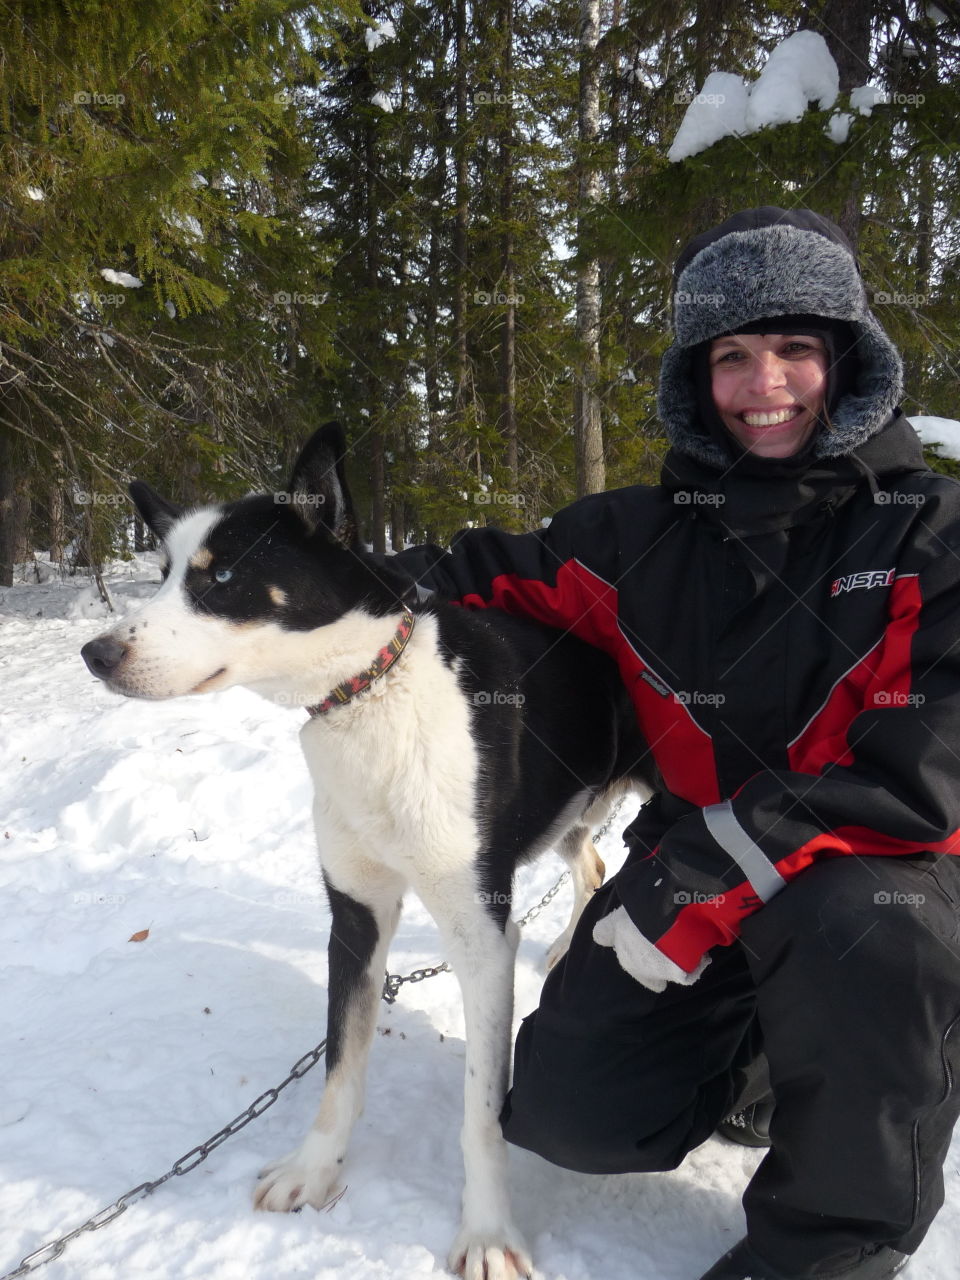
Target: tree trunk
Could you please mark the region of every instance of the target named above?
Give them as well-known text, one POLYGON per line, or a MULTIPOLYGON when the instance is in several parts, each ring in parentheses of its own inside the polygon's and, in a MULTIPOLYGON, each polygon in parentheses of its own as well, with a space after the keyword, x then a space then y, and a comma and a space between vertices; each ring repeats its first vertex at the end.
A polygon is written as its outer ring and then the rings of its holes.
MULTIPOLYGON (((366 388, 366 404, 373 422, 380 421, 382 398, 379 375, 383 373, 381 318, 376 302, 379 288, 378 191, 380 168, 373 121, 368 108, 367 117, 363 125, 365 266, 368 317, 365 384, 366 388)), ((382 429, 378 426, 370 431, 370 492, 371 496, 370 541, 374 552, 386 553, 386 500, 385 445, 382 429)), ((372 97, 373 85, 369 52, 362 67, 363 99, 368 103, 372 97)), ((364 11, 369 13, 372 7, 368 4, 364 11)))
POLYGON ((48 500, 49 504, 48 519, 48 545, 51 564, 62 564, 66 539, 65 528, 63 489, 58 480, 48 487, 48 500))
POLYGON ((0 426, 0 586, 13 586, 15 564, 29 558, 31 553, 29 532, 30 514, 29 480, 18 458, 13 435, 8 429, 0 426))
MULTIPOLYGON (((576 296, 576 331, 580 346, 581 366, 577 373, 574 404, 574 430, 577 496, 602 491, 606 484, 599 400, 595 389, 599 374, 599 262, 594 256, 582 260, 578 273, 576 296)), ((600 180, 593 151, 599 131, 599 80, 596 50, 599 36, 599 0, 581 0, 578 129, 579 144, 577 245, 579 253, 583 253, 585 234, 585 213, 597 202, 600 192, 600 180)))
POLYGON ((454 154, 456 211, 453 244, 455 282, 453 306, 454 336, 456 354, 455 409, 461 414, 468 400, 470 377, 466 316, 468 281, 468 166, 467 143, 469 126, 467 106, 467 36, 466 0, 456 0, 455 23, 455 101, 456 105, 454 154))
POLYGON ((405 539, 405 510, 403 500, 395 495, 391 500, 391 549, 396 552, 403 550, 405 539))
MULTIPOLYGON (((385 552, 387 548, 387 469, 385 463, 383 431, 378 428, 370 432, 370 540, 375 552, 385 552)), ((368 123, 365 130, 366 154, 366 282, 371 304, 379 284, 378 255, 376 251, 376 193, 374 132, 368 123)), ((366 376, 366 401, 371 413, 378 413, 378 382, 374 370, 368 369, 366 376)), ((371 361, 378 345, 376 338, 370 347, 371 361)))
POLYGON ((440 309, 443 226, 445 219, 443 204, 446 192, 447 150, 451 143, 451 132, 446 115, 446 93, 439 98, 437 113, 437 130, 434 143, 435 177, 431 206, 427 274, 426 312, 424 320, 425 346, 424 377, 428 423, 428 449, 436 448, 441 414, 440 368, 441 360, 438 332, 438 320, 440 309))
POLYGON ((503 227, 500 277, 506 298, 500 348, 500 404, 499 429, 505 445, 504 463, 508 472, 511 491, 516 494, 519 487, 518 449, 516 416, 515 347, 516 320, 513 269, 513 237, 509 222, 513 215, 514 170, 513 151, 513 69, 512 65, 513 25, 513 0, 503 0, 501 15, 501 95, 505 100, 497 105, 502 122, 499 134, 500 196, 500 216, 503 227))
MULTIPOLYGON (((808 18, 808 27, 822 35, 837 65, 841 94, 848 94, 853 88, 867 84, 871 77, 870 52, 872 5, 866 0, 824 0, 819 9, 811 9, 808 18)), ((851 175, 850 184, 837 219, 838 223, 856 250, 858 246, 862 216, 862 176, 859 171, 851 175)))

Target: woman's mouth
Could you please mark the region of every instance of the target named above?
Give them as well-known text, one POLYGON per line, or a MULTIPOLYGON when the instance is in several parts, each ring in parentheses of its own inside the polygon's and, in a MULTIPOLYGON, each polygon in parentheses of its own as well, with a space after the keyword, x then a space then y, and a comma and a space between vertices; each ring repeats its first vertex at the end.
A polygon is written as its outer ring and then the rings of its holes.
POLYGON ((771 410, 745 410, 737 415, 748 429, 757 432, 764 432, 772 428, 782 427, 792 424, 804 411, 803 406, 795 405, 786 408, 771 410))

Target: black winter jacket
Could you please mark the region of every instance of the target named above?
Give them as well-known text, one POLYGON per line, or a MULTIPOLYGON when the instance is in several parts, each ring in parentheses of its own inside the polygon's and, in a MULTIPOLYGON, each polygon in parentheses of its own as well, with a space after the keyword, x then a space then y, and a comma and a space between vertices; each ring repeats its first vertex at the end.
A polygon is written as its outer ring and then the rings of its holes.
POLYGON ((614 881, 620 900, 638 928, 680 967, 691 972, 706 951, 735 939, 742 921, 816 860, 843 856, 960 853, 960 485, 927 469, 913 427, 897 412, 882 431, 849 456, 817 460, 798 474, 783 470, 768 481, 722 474, 675 450, 668 456, 660 487, 631 487, 585 498, 559 512, 545 530, 513 536, 493 528, 462 531, 449 549, 417 547, 395 558, 425 585, 469 608, 492 605, 569 630, 615 657, 665 785, 624 834, 633 853, 614 881))

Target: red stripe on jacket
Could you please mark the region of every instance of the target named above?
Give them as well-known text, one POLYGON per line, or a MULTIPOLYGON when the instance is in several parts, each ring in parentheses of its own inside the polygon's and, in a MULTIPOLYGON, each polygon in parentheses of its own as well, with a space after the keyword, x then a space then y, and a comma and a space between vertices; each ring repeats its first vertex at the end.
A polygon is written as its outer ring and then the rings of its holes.
MULTIPOLYGON (((717 945, 729 945, 737 937, 741 920, 764 904, 748 881, 743 882, 729 893, 684 906, 668 929, 656 942, 658 949, 687 972, 692 971, 706 951, 717 945)), ((831 832, 820 833, 775 864, 777 870, 787 883, 820 859, 849 856, 900 856, 923 852, 960 855, 960 827, 940 842, 902 840, 861 826, 843 826, 831 832)), ((865 893, 870 883, 865 879, 865 893)))
POLYGON ((833 687, 826 703, 787 750, 792 771, 819 775, 828 764, 850 765, 854 759, 847 740, 848 730, 854 718, 862 711, 907 705, 911 679, 910 654, 913 637, 918 627, 922 601, 918 578, 902 576, 893 582, 890 597, 890 618, 882 640, 833 687))
POLYGON ((629 692, 641 727, 667 788, 676 795, 700 807, 720 801, 712 738, 693 719, 688 708, 655 672, 649 671, 651 678, 668 692, 664 694, 640 677, 649 669, 625 638, 619 626, 618 590, 573 559, 558 567, 555 586, 505 573, 493 578, 489 600, 475 593, 464 596, 459 603, 468 607, 497 607, 517 615, 532 617, 553 626, 563 625, 579 638, 604 650, 617 661, 623 680, 629 692))

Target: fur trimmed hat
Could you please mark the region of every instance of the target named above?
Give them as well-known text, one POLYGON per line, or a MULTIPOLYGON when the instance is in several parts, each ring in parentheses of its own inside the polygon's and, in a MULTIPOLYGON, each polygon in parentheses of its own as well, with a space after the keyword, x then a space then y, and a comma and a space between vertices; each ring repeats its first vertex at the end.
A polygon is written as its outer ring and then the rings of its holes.
POLYGON ((902 397, 902 363, 898 352, 871 311, 854 251, 838 226, 813 211, 767 207, 741 212, 717 227, 696 237, 682 250, 675 265, 672 302, 674 341, 662 357, 657 408, 672 446, 710 466, 728 466, 735 458, 703 421, 698 406, 695 348, 723 334, 741 332, 761 319, 800 315, 847 323, 854 338, 855 374, 830 410, 830 428, 821 427, 813 443, 814 458, 836 457, 850 453, 884 426, 902 397))

